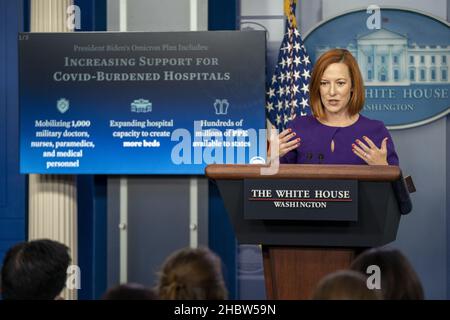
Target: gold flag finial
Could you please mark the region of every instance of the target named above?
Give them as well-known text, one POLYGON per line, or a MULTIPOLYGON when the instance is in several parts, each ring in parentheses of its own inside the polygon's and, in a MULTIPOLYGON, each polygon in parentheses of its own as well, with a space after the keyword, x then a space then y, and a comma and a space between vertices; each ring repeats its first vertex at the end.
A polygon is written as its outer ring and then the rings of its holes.
POLYGON ((297 0, 284 0, 284 12, 290 23, 295 29, 297 26, 296 18, 294 13, 291 9, 291 5, 292 3, 297 4, 297 0))

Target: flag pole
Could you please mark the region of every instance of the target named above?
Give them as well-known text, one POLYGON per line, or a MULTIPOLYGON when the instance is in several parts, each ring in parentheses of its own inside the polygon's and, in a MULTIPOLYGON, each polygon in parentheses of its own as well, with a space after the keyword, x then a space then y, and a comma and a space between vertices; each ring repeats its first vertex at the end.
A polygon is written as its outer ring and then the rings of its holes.
POLYGON ((297 0, 284 0, 284 14, 285 14, 289 22, 295 29, 297 26, 295 15, 291 10, 291 5, 294 4, 296 5, 297 4, 297 0))

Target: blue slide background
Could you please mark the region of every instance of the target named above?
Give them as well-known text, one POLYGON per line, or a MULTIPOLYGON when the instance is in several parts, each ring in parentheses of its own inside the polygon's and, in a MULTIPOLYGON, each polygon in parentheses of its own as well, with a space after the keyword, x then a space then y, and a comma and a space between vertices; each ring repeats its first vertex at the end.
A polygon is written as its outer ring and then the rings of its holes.
MULTIPOLYGON (((106 174, 203 174, 205 166, 212 161, 218 163, 248 163, 253 156, 265 157, 265 135, 261 139, 261 148, 256 141, 252 150, 218 150, 186 147, 185 152, 191 152, 184 164, 173 163, 171 156, 173 148, 181 142, 188 147, 194 141, 194 121, 200 120, 243 121, 243 126, 215 128, 222 132, 226 129, 254 129, 258 133, 265 128, 264 102, 265 96, 265 32, 203 32, 197 33, 182 32, 178 33, 121 33, 21 34, 29 39, 20 42, 21 173, 106 174), (42 153, 53 149, 30 148, 31 141, 58 141, 58 138, 35 138, 36 131, 47 129, 51 131, 64 131, 59 128, 35 128, 35 120, 90 120, 91 128, 77 130, 89 132, 90 138, 67 138, 63 141, 79 141, 83 139, 94 142, 96 148, 84 148, 82 158, 45 158, 42 153), (230 81, 149 81, 145 82, 131 81, 83 81, 55 82, 52 75, 58 71, 73 73, 94 73, 98 71, 123 73, 138 72, 162 72, 166 71, 184 72, 231 73, 230 81), (131 121, 157 121, 174 119, 174 128, 145 128, 149 131, 185 129, 191 134, 173 142, 170 138, 159 138, 160 148, 123 148, 121 139, 111 137, 113 131, 129 131, 133 128, 109 128, 110 120, 131 121), (64 67, 64 56, 81 58, 148 57, 193 57, 211 57, 218 58, 219 66, 113 67, 64 67), (74 43, 81 46, 117 44, 122 46, 143 45, 158 45, 163 43, 178 44, 200 44, 209 48, 205 51, 119 52, 73 52, 74 43), (133 101, 142 98, 152 102, 153 110, 148 113, 134 113, 129 110, 133 101), (76 168, 46 168, 46 161, 71 161, 80 159, 80 166, 76 168), (216 99, 229 101, 229 111, 227 115, 215 115, 214 104, 216 99), (62 98, 70 100, 70 109, 62 114, 56 109, 56 102, 62 98), (234 151, 234 157, 226 158, 226 152, 234 151), (236 157, 238 153, 245 151, 245 159, 236 157), (213 156, 204 159, 203 152, 213 156)), ((55 151, 79 150, 81 148, 63 148, 55 151)), ((129 138, 126 141, 140 141, 143 139, 129 138)))

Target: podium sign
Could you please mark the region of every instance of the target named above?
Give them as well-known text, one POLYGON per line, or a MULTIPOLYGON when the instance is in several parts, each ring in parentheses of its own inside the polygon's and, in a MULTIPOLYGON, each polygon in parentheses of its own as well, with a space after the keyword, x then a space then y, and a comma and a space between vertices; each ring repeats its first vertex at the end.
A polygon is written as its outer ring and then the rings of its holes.
POLYGON ((337 221, 357 221, 358 217, 358 185, 356 180, 273 180, 245 179, 244 184, 244 219, 253 220, 314 220, 337 221))

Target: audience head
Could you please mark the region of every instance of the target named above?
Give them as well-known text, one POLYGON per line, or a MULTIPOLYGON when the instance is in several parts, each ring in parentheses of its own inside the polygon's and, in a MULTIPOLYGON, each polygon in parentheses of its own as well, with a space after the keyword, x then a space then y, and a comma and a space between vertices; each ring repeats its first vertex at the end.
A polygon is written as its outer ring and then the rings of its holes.
POLYGON ((71 259, 68 251, 68 247, 61 243, 51 240, 44 239, 27 242, 23 242, 16 245, 9 249, 4 258, 1 274, 1 291, 3 299, 8 300, 53 300, 60 294, 65 285, 67 274, 67 269, 70 265, 71 259))
POLYGON ((122 284, 109 289, 105 293, 102 298, 102 300, 157 300, 158 298, 156 293, 151 289, 139 284, 133 283, 126 284, 122 284))
POLYGON ((221 262, 219 257, 207 248, 199 248, 197 249, 185 248, 174 253, 168 257, 162 267, 158 285, 159 295, 161 299, 174 300, 223 300, 227 299, 227 292, 221 270, 221 262))
POLYGON ((329 274, 320 281, 314 292, 313 297, 314 300, 380 300, 381 296, 378 290, 372 290, 367 287, 366 278, 359 272, 348 270, 342 270, 329 274))
POLYGON ((407 259, 399 250, 390 248, 374 248, 364 252, 354 260, 350 269, 358 271, 367 276, 367 268, 372 265, 379 266, 381 274, 381 290, 383 299, 388 300, 420 300, 424 299, 423 289, 419 278, 411 265, 407 259))

